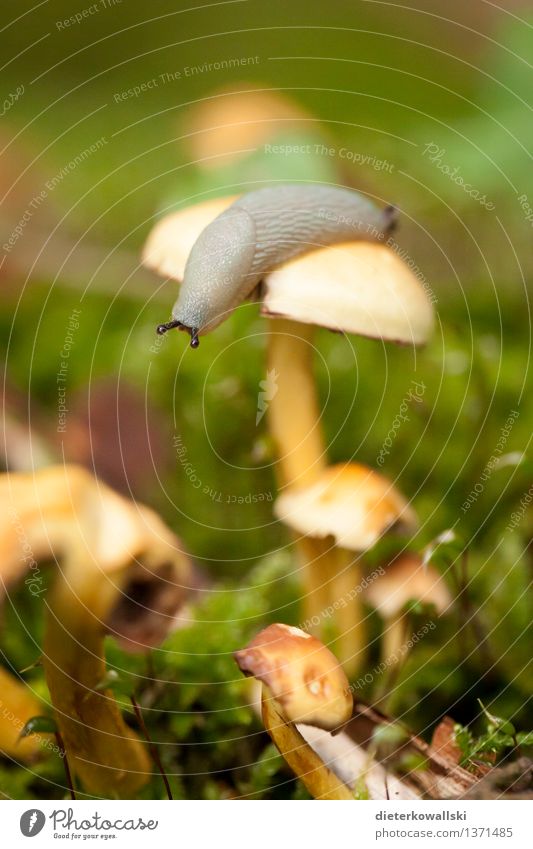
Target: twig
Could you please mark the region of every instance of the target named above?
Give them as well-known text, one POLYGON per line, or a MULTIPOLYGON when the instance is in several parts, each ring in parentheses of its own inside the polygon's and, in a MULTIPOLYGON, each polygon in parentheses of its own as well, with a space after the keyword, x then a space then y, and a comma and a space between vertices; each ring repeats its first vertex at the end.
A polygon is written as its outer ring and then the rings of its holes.
POLYGON ((168 799, 172 800, 173 798, 169 782, 162 764, 157 747, 155 745, 151 739, 140 708, 133 694, 130 699, 139 725, 147 741, 149 750, 154 761, 159 771, 165 786, 168 799))
POLYGON ((469 627, 474 640, 474 644, 478 649, 488 677, 490 677, 490 673, 497 668, 497 662, 492 653, 484 627, 479 618, 479 613, 472 603, 469 592, 468 569, 468 550, 463 550, 461 557, 459 576, 457 581, 461 598, 461 605, 465 622, 465 628, 469 627))
POLYGON ((71 799, 76 801, 76 798, 72 776, 62 736, 60 732, 56 729, 55 734, 56 741, 61 753, 62 759, 63 759, 66 778, 69 789, 71 799))

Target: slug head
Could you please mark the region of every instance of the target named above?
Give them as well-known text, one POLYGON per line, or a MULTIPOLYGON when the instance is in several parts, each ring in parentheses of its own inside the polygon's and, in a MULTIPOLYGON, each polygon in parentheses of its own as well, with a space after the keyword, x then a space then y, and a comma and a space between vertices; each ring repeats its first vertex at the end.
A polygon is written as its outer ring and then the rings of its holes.
POLYGON ((251 273, 256 249, 255 227, 251 216, 243 209, 234 204, 204 229, 194 244, 186 264, 183 281, 178 298, 172 310, 173 321, 158 326, 157 332, 162 334, 173 328, 177 328, 188 331, 191 336, 191 347, 198 347, 198 334, 210 331, 227 318, 230 312, 248 296, 257 282, 251 273))

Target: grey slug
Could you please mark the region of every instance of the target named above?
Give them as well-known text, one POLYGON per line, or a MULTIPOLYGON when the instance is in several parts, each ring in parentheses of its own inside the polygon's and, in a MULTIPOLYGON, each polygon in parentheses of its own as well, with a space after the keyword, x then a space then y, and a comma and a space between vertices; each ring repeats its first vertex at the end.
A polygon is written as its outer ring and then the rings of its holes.
POLYGON ((187 261, 179 296, 172 310, 173 321, 158 326, 157 331, 160 335, 175 327, 190 332, 192 348, 199 346, 198 334, 207 332, 221 323, 234 308, 249 296, 268 272, 283 263, 311 249, 355 239, 380 240, 394 225, 396 209, 391 206, 381 209, 355 191, 327 186, 285 184, 256 190, 241 197, 209 224, 196 240, 187 261))

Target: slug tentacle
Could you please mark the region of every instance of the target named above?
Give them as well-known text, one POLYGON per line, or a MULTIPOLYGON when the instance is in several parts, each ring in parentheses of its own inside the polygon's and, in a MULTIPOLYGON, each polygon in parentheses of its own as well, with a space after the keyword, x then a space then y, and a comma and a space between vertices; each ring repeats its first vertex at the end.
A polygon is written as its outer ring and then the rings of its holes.
POLYGON ((182 328, 182 322, 175 320, 173 320, 167 323, 163 323, 157 326, 156 331, 158 335, 163 335, 168 331, 175 328, 182 328))
POLYGON ((251 295, 265 275, 281 264, 311 250, 344 241, 365 240, 382 240, 395 226, 397 210, 391 206, 382 209, 355 191, 328 186, 283 184, 272 188, 263 188, 242 196, 216 218, 204 229, 194 244, 187 261, 179 296, 172 311, 173 321, 159 327, 158 332, 165 332, 173 327, 190 330, 192 347, 198 346, 198 333, 208 332, 222 322, 235 307, 251 295))
POLYGON ((197 348, 199 345, 199 341, 198 337, 199 329, 196 327, 190 327, 177 320, 172 320, 172 321, 158 325, 156 331, 159 335, 163 335, 170 330, 176 328, 189 332, 191 339, 190 344, 191 348, 197 348))

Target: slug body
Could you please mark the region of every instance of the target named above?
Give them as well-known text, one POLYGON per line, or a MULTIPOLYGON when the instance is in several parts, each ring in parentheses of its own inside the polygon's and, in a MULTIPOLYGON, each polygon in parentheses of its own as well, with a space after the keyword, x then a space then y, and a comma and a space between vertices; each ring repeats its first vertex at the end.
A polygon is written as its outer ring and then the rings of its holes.
POLYGON ((344 241, 381 239, 394 223, 395 211, 392 207, 381 209, 355 191, 325 186, 283 184, 277 187, 261 189, 242 196, 207 226, 196 240, 187 261, 179 296, 172 310, 173 321, 159 327, 158 332, 162 333, 175 326, 190 332, 193 347, 198 346, 198 333, 205 333, 213 329, 225 319, 233 309, 249 296, 267 273, 281 264, 310 250, 344 241))

